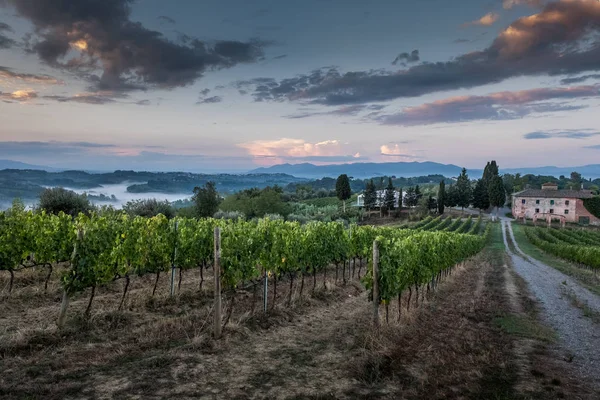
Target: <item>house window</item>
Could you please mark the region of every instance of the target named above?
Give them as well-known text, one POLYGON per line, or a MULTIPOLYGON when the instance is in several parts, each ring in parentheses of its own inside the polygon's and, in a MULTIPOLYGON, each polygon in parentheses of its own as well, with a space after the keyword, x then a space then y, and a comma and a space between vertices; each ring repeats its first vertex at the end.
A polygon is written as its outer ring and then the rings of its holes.
POLYGON ((549 212, 550 214, 554 214, 554 209, 550 209, 549 212))
POLYGON ((526 200, 524 199, 522 199, 522 204, 525 204, 526 202, 526 200))
POLYGON ((569 200, 566 200, 565 203, 566 206, 569 206, 570 202, 569 200))
POLYGON ((555 203, 555 201, 554 200, 550 200, 550 205, 554 205, 555 203))
POLYGON ((569 214, 569 210, 567 209, 565 209, 564 212, 564 214, 569 214))
POLYGON ((536 204, 540 204, 540 200, 538 200, 540 199, 536 200, 536 204))
POLYGON ((539 207, 538 209, 537 207, 535 210, 535 213, 539 213, 540 211, 539 207))

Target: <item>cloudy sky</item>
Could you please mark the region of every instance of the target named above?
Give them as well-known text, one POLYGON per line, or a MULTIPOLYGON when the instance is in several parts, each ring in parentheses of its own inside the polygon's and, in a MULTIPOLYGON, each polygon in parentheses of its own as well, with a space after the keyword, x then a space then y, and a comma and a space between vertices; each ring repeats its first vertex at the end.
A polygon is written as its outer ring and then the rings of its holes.
POLYGON ((406 1, 310 0, 295 2, 268 0, 137 0, 0 0, 0 158, 56 167, 98 170, 131 169, 213 171, 239 171, 285 162, 342 163, 346 162, 431 161, 481 168, 487 159, 495 159, 504 167, 553 165, 570 166, 600 163, 600 0, 464 0, 456 3, 439 0, 406 1))

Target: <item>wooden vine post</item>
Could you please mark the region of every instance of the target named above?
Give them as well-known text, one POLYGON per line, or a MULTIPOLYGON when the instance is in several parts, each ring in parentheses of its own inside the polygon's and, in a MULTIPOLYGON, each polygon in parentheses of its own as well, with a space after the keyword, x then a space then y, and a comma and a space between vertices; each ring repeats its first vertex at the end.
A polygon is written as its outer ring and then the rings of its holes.
POLYGON ((175 263, 177 255, 177 239, 178 221, 176 221, 175 224, 174 228, 175 244, 172 256, 171 271, 170 293, 170 297, 173 297, 175 293, 175 273, 176 267, 175 263))
POLYGON ((221 312, 222 314, 221 305, 221 235, 219 227, 215 227, 214 230, 214 338, 217 339, 221 337, 222 326, 221 323, 221 312))
MULTIPOLYGON (((69 297, 68 293, 66 289, 63 289, 63 296, 57 325, 59 329, 63 329, 66 318, 67 311, 69 304, 69 297)), ((84 235, 83 229, 79 229, 77 233, 77 237, 74 248, 71 258, 71 263, 77 262, 76 257, 77 257, 78 249, 80 244, 83 239, 84 235)))
POLYGON ((376 240, 373 243, 373 305, 373 323, 375 327, 379 327, 379 273, 378 269, 379 257, 379 253, 378 244, 376 240))

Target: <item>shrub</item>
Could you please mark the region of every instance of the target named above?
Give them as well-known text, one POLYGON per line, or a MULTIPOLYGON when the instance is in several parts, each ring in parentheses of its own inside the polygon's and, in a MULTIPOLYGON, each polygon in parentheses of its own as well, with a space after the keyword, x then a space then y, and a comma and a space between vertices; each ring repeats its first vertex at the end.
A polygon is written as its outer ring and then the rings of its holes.
POLYGON ((61 212, 72 216, 76 216, 80 213, 89 213, 94 210, 94 207, 89 200, 86 195, 80 195, 72 191, 61 188, 49 188, 42 191, 40 195, 40 202, 39 207, 49 213, 53 214, 57 214, 61 212))
POLYGON ((123 210, 132 216, 153 217, 161 214, 170 219, 175 217, 176 213, 175 210, 168 201, 159 201, 155 199, 146 199, 144 200, 138 200, 130 201, 123 206, 123 210))

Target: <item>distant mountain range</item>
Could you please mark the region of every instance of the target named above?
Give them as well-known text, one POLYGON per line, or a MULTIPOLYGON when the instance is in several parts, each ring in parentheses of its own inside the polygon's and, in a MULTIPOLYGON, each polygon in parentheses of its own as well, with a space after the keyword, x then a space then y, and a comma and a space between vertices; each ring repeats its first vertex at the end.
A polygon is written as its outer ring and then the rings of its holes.
POLYGON ((584 179, 595 179, 600 178, 600 164, 592 164, 590 165, 567 167, 562 167, 550 166, 526 168, 515 168, 499 169, 501 174, 507 173, 514 174, 519 173, 522 175, 529 174, 538 175, 559 177, 562 175, 569 177, 572 172, 577 172, 581 174, 584 179))
MULTIPOLYGON (((248 174, 281 174, 290 175, 297 178, 312 179, 327 177, 336 177, 342 174, 346 174, 350 177, 361 179, 382 176, 411 177, 433 175, 442 175, 449 178, 458 176, 463 168, 457 165, 432 162, 391 162, 389 163, 361 163, 326 165, 315 165, 310 163, 292 164, 283 164, 259 168, 249 171, 248 174)), ((549 166, 524 168, 501 168, 501 173, 542 175, 560 177, 561 175, 568 176, 574 171, 580 172, 585 179, 595 179, 600 178, 600 163, 582 166, 564 167, 549 166)), ((8 169, 31 170, 40 170, 59 173, 60 169, 9 160, 0 160, 0 170, 8 169)), ((473 179, 481 177, 482 169, 468 169, 469 176, 473 179)))
MULTIPOLYGON (((433 162, 395 162, 393 163, 362 163, 327 165, 318 166, 310 163, 294 164, 283 164, 251 170, 250 173, 282 173, 304 178, 336 177, 343 174, 359 179, 380 176, 413 177, 439 174, 448 177, 457 177, 463 168, 452 164, 444 164, 433 162)), ((577 171, 586 179, 593 179, 600 178, 600 164, 570 167, 562 167, 550 166, 527 168, 513 168, 501 169, 499 173, 544 175, 558 177, 562 175, 569 176, 573 171, 577 171)), ((470 178, 480 178, 483 169, 468 169, 470 178)))
POLYGON ((9 169, 32 170, 56 171, 56 169, 54 168, 43 166, 29 164, 17 161, 7 160, 0 160, 0 170, 9 169))
POLYGON ((282 173, 291 175, 302 178, 311 178, 334 177, 344 174, 357 179, 381 176, 411 177, 415 176, 438 175, 443 175, 447 177, 454 177, 459 175, 462 168, 458 166, 450 164, 443 164, 432 162, 396 162, 392 163, 362 163, 327 165, 316 165, 308 163, 296 164, 284 164, 260 168, 250 171, 250 173, 282 173))

